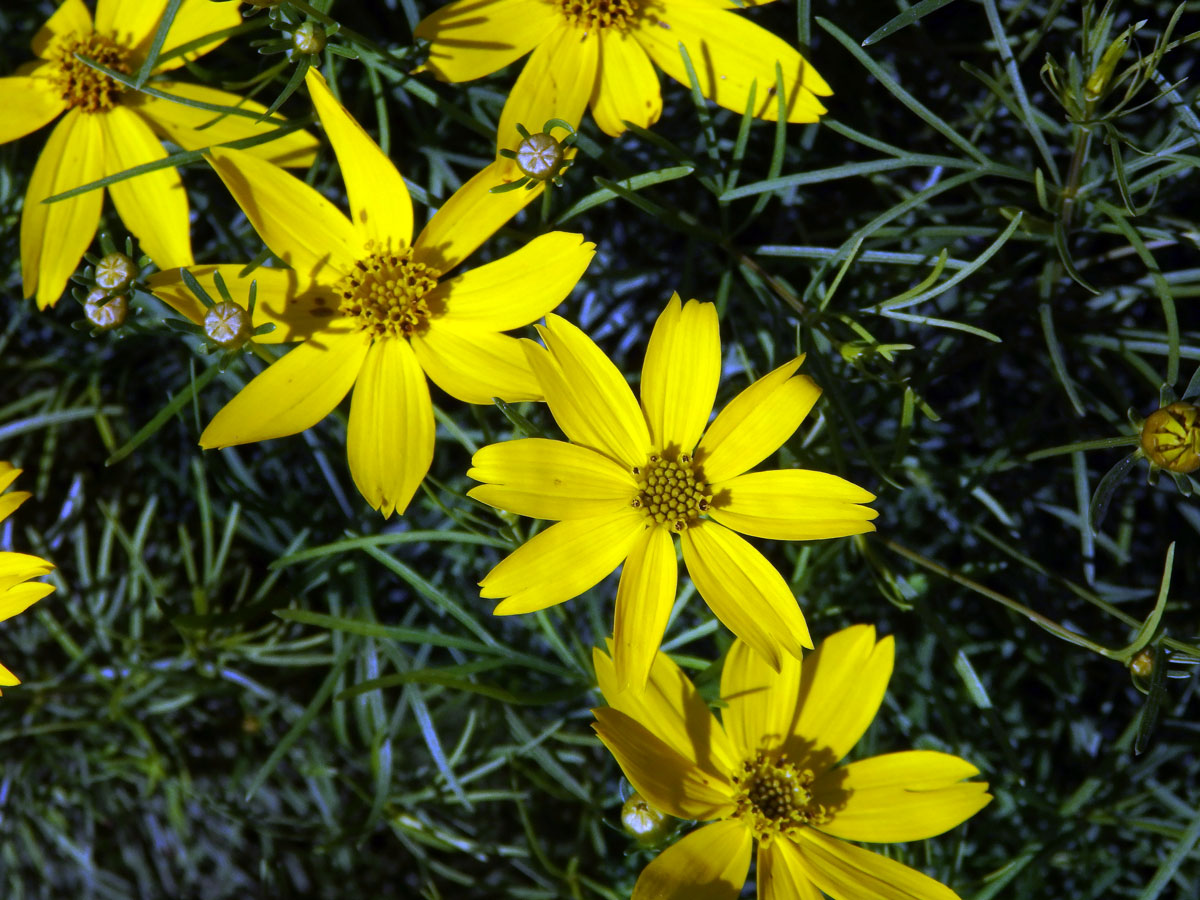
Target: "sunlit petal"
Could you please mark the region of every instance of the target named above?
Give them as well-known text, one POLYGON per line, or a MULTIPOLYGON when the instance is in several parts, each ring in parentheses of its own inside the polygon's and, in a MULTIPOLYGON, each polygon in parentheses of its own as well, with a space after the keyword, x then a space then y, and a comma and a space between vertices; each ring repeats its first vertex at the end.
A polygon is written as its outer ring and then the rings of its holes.
POLYGON ((597 124, 607 135, 618 136, 626 130, 625 120, 647 129, 657 121, 662 112, 662 100, 658 75, 642 45, 630 34, 623 30, 600 30, 600 54, 599 71, 591 101, 592 111, 597 124))
POLYGON ((672 445, 684 453, 692 453, 711 413, 721 373, 721 349, 715 305, 691 300, 681 307, 679 296, 675 293, 656 322, 646 352, 642 373, 641 402, 654 446, 663 450, 672 445))
POLYGON ((646 529, 631 548, 624 564, 616 598, 613 648, 618 690, 642 690, 659 646, 675 599, 678 577, 678 568, 674 539, 667 528, 653 526, 646 529))
POLYGON ((475 79, 495 72, 527 53, 544 40, 562 19, 552 5, 534 0, 462 0, 446 5, 424 18, 415 29, 414 37, 430 41, 429 56, 424 66, 444 81, 459 82, 475 79))
POLYGON ((642 872, 635 886, 632 900, 735 900, 741 893, 749 867, 752 845, 751 831, 738 820, 732 819, 705 826, 692 832, 659 854, 642 872))
POLYGON ((771 668, 762 654, 754 650, 744 640, 736 640, 725 658, 721 682, 721 698, 726 705, 722 718, 727 732, 744 758, 752 758, 757 751, 776 749, 791 733, 797 710, 797 699, 801 674, 801 662, 789 653, 780 654, 780 668, 778 672, 771 668))
POLYGON ((31 133, 47 124, 69 107, 61 96, 48 89, 44 79, 25 75, 0 78, 0 97, 4 98, 4 116, 0 117, 0 145, 12 141, 31 133))
POLYGON ((15 585, 0 593, 0 621, 6 620, 20 613, 55 590, 55 585, 42 582, 32 582, 15 585))
POLYGON ((758 883, 758 900, 824 900, 820 891, 805 875, 803 859, 790 840, 782 839, 758 844, 756 879, 758 883))
POLYGON ((831 538, 874 531, 872 521, 878 514, 876 510, 859 505, 876 499, 873 494, 836 475, 808 470, 793 469, 746 473, 711 486, 715 497, 709 514, 713 519, 740 533, 768 539, 803 540, 831 538))
POLYGON ((423 369, 442 390, 463 402, 488 405, 496 398, 511 402, 542 399, 542 390, 528 362, 519 340, 490 330, 475 329, 445 321, 434 321, 424 335, 413 335, 412 345, 423 369))
POLYGON ((96 0, 95 29, 100 34, 111 36, 120 44, 127 47, 133 47, 148 41, 158 28, 163 13, 167 5, 167 0, 96 0))
POLYGON ((574 127, 578 126, 596 84, 599 58, 599 37, 595 30, 589 32, 563 22, 538 44, 529 58, 510 93, 501 115, 497 133, 498 149, 514 149, 522 139, 516 127, 519 123, 532 132, 540 131, 544 123, 552 117, 562 119, 574 127))
MULTIPOLYGON (((214 3, 209 0, 183 0, 167 34, 160 55, 167 55, 177 48, 222 30, 233 28, 242 24, 242 18, 236 4, 230 3, 214 3)), ((223 36, 203 42, 183 55, 175 56, 155 66, 155 73, 178 68, 188 61, 193 60, 213 50, 227 39, 223 36)), ((143 59, 153 37, 153 31, 137 49, 135 54, 138 59, 143 59)), ((144 4, 144 0, 134 0, 134 4, 144 4)))
POLYGON ((836 900, 959 900, 958 896, 946 886, 894 860, 825 835, 808 827, 798 832, 793 847, 800 859, 803 870, 820 889, 836 900))
POLYGON ((84 2, 80 0, 63 0, 52 15, 39 29, 32 40, 32 50, 39 58, 47 58, 51 45, 56 41, 72 35, 85 37, 93 32, 92 16, 84 2))

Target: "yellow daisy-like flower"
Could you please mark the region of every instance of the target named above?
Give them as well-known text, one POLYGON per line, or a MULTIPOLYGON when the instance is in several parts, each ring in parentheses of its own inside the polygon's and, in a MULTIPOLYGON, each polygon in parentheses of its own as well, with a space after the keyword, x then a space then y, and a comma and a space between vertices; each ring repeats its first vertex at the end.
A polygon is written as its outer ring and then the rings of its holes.
MULTIPOLYGON (((390 160, 334 97, 320 73, 310 68, 305 78, 341 168, 352 212, 349 219, 314 189, 271 164, 236 151, 215 150, 209 160, 265 243, 290 269, 260 268, 240 279, 241 264, 199 267, 190 270, 212 296, 218 296, 212 275, 219 270, 235 298, 248 296, 249 281, 258 281, 254 326, 274 322, 275 331, 256 337, 258 341, 303 341, 256 377, 217 414, 199 438, 203 448, 218 448, 295 434, 321 421, 354 387, 347 437, 350 473, 363 496, 386 516, 405 509, 433 461, 435 422, 425 375, 450 395, 467 403, 490 404, 495 396, 510 401, 542 399, 542 392, 517 339, 500 333, 530 324, 558 305, 576 285, 595 251, 579 234, 554 232, 539 236, 517 252, 449 279, 446 275, 541 191, 489 192, 500 176, 495 162, 462 186, 413 239, 413 207, 404 180, 390 160)), ((208 311, 186 288, 177 269, 150 278, 152 291, 199 325, 208 311)))
MULTIPOLYGON (((82 56, 122 73, 135 74, 145 60, 168 0, 147 0, 135 4, 98 0, 95 23, 82 0, 65 0, 33 38, 32 49, 39 60, 0 80, 0 96, 5 97, 5 114, 0 120, 0 144, 34 132, 65 112, 38 158, 26 192, 20 228, 21 261, 25 298, 36 296, 39 309, 55 305, 94 236, 100 215, 104 190, 95 190, 48 205, 43 199, 130 168, 165 158, 162 138, 189 150, 269 133, 280 123, 217 113, 133 91, 76 58, 82 56)), ((187 199, 177 169, 164 168, 109 185, 118 214, 148 255, 161 266, 192 263, 187 199)), ((242 21, 235 3, 183 0, 162 47, 162 55, 242 21)), ((184 99, 263 113, 265 108, 226 91, 160 78, 149 86, 184 99)), ((253 152, 282 165, 309 166, 317 142, 304 132, 295 132, 255 148, 253 152)), ((166 72, 217 47, 224 39, 214 39, 183 55, 172 56, 153 69, 155 74, 166 72)))
POLYGON ((1152 412, 1144 422, 1140 436, 1140 446, 1152 464, 1173 473, 1188 474, 1200 468, 1200 407, 1185 401, 1177 401, 1152 412))
POLYGON ((582 331, 555 315, 541 331, 547 350, 528 340, 524 346, 555 419, 572 443, 540 439, 519 440, 485 447, 475 454, 469 475, 484 483, 468 495, 492 506, 535 518, 560 520, 501 561, 481 582, 483 598, 502 599, 495 614, 523 613, 552 606, 586 591, 624 562, 617 594, 614 635, 620 684, 642 686, 660 641, 677 591, 675 535, 679 536, 685 565, 698 591, 718 618, 778 669, 787 653, 798 658, 811 643, 805 620, 788 585, 772 564, 736 532, 764 538, 794 540, 838 537, 872 531, 876 511, 861 505, 875 496, 836 475, 800 469, 748 472, 788 440, 817 400, 821 391, 808 377, 794 375, 804 357, 794 358, 745 389, 707 426, 721 374, 721 351, 715 305, 692 300, 682 307, 676 294, 658 319, 648 345, 642 373, 640 407, 622 374, 582 331))
POLYGON ((632 900, 736 900, 748 873, 753 842, 757 841, 758 900, 818 900, 821 891, 838 900, 952 900, 957 895, 946 886, 894 860, 846 843, 911 841, 935 836, 965 821, 991 801, 986 782, 964 782, 979 770, 959 757, 932 751, 907 751, 874 757, 833 768, 862 736, 878 711, 894 664, 892 638, 876 642, 874 628, 859 624, 832 635, 802 662, 786 657, 776 673, 740 639, 729 650, 721 680, 722 722, 718 722, 686 676, 664 653, 657 653, 645 693, 622 691, 612 660, 597 648, 593 655, 600 688, 610 707, 594 709, 596 731, 637 791, 653 805, 680 819, 717 820, 694 831, 656 857, 639 876, 632 900))
POLYGON ((736 112, 744 113, 752 82, 756 84, 754 116, 769 120, 777 119, 776 63, 780 64, 787 122, 815 122, 826 110, 817 97, 833 93, 822 77, 788 43, 731 10, 736 4, 722 0, 456 0, 422 20, 414 35, 431 43, 427 68, 444 81, 461 82, 485 76, 532 52, 505 105, 498 128, 499 148, 512 148, 518 139, 517 123, 533 128, 553 116, 577 125, 589 104, 599 127, 614 137, 624 132, 626 120, 647 128, 661 115, 662 102, 656 65, 684 86, 690 84, 679 46, 686 48, 704 97, 736 112))
MULTIPOLYGON (((53 565, 40 557, 9 551, 0 551, 0 622, 22 612, 34 603, 53 592, 55 586, 42 582, 34 582, 30 580, 46 575, 54 569, 53 565)), ((0 461, 0 524, 31 496, 28 492, 20 491, 5 493, 22 471, 6 461, 0 461)), ((20 680, 4 666, 0 664, 0 686, 9 687, 19 684, 20 680)))

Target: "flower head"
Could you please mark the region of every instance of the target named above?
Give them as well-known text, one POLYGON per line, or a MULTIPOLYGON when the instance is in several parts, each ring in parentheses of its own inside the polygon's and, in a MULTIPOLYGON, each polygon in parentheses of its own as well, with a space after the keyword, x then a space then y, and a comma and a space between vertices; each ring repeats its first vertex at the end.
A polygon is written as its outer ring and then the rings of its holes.
MULTIPOLYGON (((310 68, 305 78, 340 165, 352 211, 349 218, 311 187, 274 166, 237 151, 215 150, 209 160, 266 244, 290 269, 259 268, 241 279, 242 264, 194 267, 189 270, 205 289, 215 294, 214 274, 219 271, 235 297, 247 296, 250 280, 258 282, 253 326, 274 323, 274 331, 255 335, 258 342, 302 342, 257 376, 214 417, 199 439, 205 449, 278 438, 308 429, 329 414, 353 388, 347 447, 351 474, 362 495, 386 516, 405 508, 431 465, 434 443, 434 420, 426 375, 453 397, 468 403, 490 404, 495 396, 509 401, 541 399, 542 393, 517 339, 500 333, 527 325, 558 305, 574 286, 591 260, 595 247, 577 234, 554 232, 539 236, 516 253, 450 278, 447 274, 539 192, 488 193, 498 179, 496 163, 476 175, 445 202, 414 240, 412 204, 401 173, 334 97, 319 72, 310 68)), ((209 311, 185 286, 178 269, 151 277, 152 291, 198 325, 209 311)))
POLYGON ((935 836, 967 820, 990 801, 986 783, 963 781, 979 771, 959 757, 932 751, 898 752, 834 767, 858 741, 878 712, 893 666, 893 642, 889 637, 877 642, 873 627, 859 625, 833 634, 802 662, 786 656, 776 673, 742 640, 735 641, 726 659, 721 681, 722 719, 719 723, 684 673, 661 651, 655 657, 645 693, 622 690, 613 661, 598 649, 593 654, 600 690, 610 706, 594 710, 596 731, 636 790, 652 805, 680 819, 717 820, 692 832, 663 852, 641 873, 632 900, 736 900, 749 870, 752 846, 757 842, 759 900, 817 897, 820 890, 838 900, 869 896, 885 900, 946 900, 957 896, 943 885, 895 861, 847 843, 909 841, 935 836))
POLYGON ((1176 401, 1151 413, 1143 423, 1140 435, 1140 447, 1152 464, 1173 473, 1188 474, 1200 468, 1200 408, 1187 401, 1176 401))
POLYGON ((811 644, 803 615, 782 575, 736 531, 757 537, 790 540, 830 538, 872 531, 876 511, 863 506, 875 496, 835 475, 806 470, 749 472, 791 437, 821 394, 811 379, 795 374, 804 357, 793 358, 745 389, 708 425, 722 369, 715 305, 692 300, 683 306, 676 294, 659 317, 651 336, 642 373, 640 406, 621 373, 581 330, 555 315, 539 330, 547 348, 525 341, 527 356, 541 383, 552 414, 571 443, 531 438, 488 446, 475 453, 470 476, 484 483, 468 495, 492 506, 536 518, 561 520, 526 543, 493 569, 481 582, 483 598, 503 599, 494 612, 507 615, 545 608, 583 593, 624 562, 616 601, 615 630, 616 665, 622 684, 642 685, 666 625, 677 587, 676 536, 695 587, 717 617, 778 669, 787 653, 797 657, 811 644))
POLYGON ((746 109, 752 82, 756 85, 753 115, 773 121, 778 115, 776 63, 781 67, 785 116, 788 122, 815 122, 826 110, 817 97, 832 94, 827 84, 796 50, 775 35, 732 11, 729 3, 686 0, 455 0, 424 19, 415 30, 416 37, 430 41, 430 54, 426 67, 444 81, 463 82, 487 75, 532 52, 503 109, 498 130, 499 149, 511 148, 516 124, 538 122, 555 115, 576 127, 589 104, 599 127, 610 135, 621 135, 628 121, 647 128, 660 118, 662 102, 655 64, 684 85, 691 84, 679 47, 686 48, 704 97, 740 113, 746 109))
MULTIPOLYGON (((17 552, 0 551, 0 622, 20 613, 53 591, 54 585, 31 580, 50 573, 55 566, 42 558, 17 552)), ((31 496, 28 492, 18 491, 3 493, 23 471, 4 461, 0 461, 0 524, 31 496)), ((19 684, 20 680, 4 666, 0 664, 0 686, 8 687, 19 684)))
MULTIPOLYGON (((157 94, 132 91, 111 76, 83 62, 82 57, 127 76, 138 72, 149 51, 168 0, 123 4, 117 0, 98 0, 94 22, 82 0, 65 0, 32 40, 37 61, 0 80, 0 95, 20 101, 10 104, 0 128, 0 144, 36 131, 63 113, 36 163, 26 193, 20 228, 21 260, 25 297, 36 297, 39 308, 55 305, 93 237, 99 220, 104 190, 98 189, 47 205, 42 200, 110 175, 167 157, 161 138, 190 150, 272 132, 281 120, 258 122, 265 108, 228 92, 162 78, 148 84, 157 94), (243 115, 225 115, 175 101, 164 95, 217 106, 241 108, 243 115)), ((178 171, 170 166, 111 184, 108 188, 122 220, 151 258, 161 266, 192 263, 187 200, 178 171)), ((172 51, 242 21, 234 3, 183 0, 162 45, 155 75, 173 70, 218 46, 223 39, 213 39, 182 55, 172 51)), ((298 130, 254 149, 257 154, 283 165, 309 165, 316 145, 312 137, 298 130)))

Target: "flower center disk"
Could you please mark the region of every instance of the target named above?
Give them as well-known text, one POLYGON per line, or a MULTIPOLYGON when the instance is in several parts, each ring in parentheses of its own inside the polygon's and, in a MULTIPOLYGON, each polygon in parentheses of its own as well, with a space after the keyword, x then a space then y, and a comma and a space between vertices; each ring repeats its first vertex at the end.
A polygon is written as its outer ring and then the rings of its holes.
POLYGON ((689 454, 679 454, 674 458, 666 454, 650 453, 646 465, 632 469, 640 491, 631 505, 644 511, 647 517, 677 533, 697 524, 701 516, 708 511, 713 500, 709 485, 704 481, 702 470, 689 454))
POLYGON ((621 29, 627 27, 639 12, 639 3, 635 0, 554 0, 569 21, 586 30, 590 30, 596 27, 621 29))
POLYGON ((360 329, 377 337, 391 336, 407 338, 426 333, 428 322, 437 312, 426 296, 436 285, 439 272, 413 260, 411 248, 405 247, 398 251, 376 252, 357 262, 353 271, 340 279, 333 289, 340 300, 339 311, 344 315, 357 318, 360 329))
POLYGON ((116 105, 118 95, 125 90, 123 85, 77 58, 75 54, 127 75, 133 70, 130 64, 130 50, 99 34, 92 34, 87 37, 64 42, 60 47, 51 78, 53 87, 69 105, 90 113, 109 110, 116 105))
POLYGON ((755 759, 743 762, 742 775, 733 778, 738 790, 736 815, 746 821, 755 832, 759 840, 778 834, 786 834, 807 826, 821 824, 829 819, 828 811, 813 799, 811 788, 815 776, 808 770, 799 768, 781 756, 774 758, 760 752, 755 759))

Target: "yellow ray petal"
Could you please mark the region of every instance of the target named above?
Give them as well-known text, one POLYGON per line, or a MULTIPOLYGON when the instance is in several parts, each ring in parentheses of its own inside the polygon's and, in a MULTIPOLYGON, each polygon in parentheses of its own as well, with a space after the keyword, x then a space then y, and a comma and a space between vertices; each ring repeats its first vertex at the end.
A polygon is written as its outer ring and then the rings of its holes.
POLYGON ((560 520, 595 517, 617 512, 628 507, 637 492, 637 485, 631 474, 610 459, 587 448, 559 441, 533 438, 485 446, 474 454, 468 476, 485 484, 470 490, 469 496, 491 506, 533 518, 560 520))
POLYGON ((664 449, 670 445, 685 453, 692 453, 712 411, 721 370, 721 350, 715 305, 691 300, 681 308, 679 297, 675 293, 656 322, 646 352, 642 373, 641 402, 654 446, 664 449))
MULTIPOLYGON (((31 494, 25 491, 16 491, 0 496, 0 523, 6 518, 29 498, 31 494)), ((10 478, 6 475, 0 478, 0 491, 4 490, 15 476, 15 473, 10 478)))
MULTIPOLYGON (((170 166, 108 185, 112 198, 123 222, 136 238, 141 248, 160 267, 190 265, 193 261, 187 198, 178 170, 170 166)), ((106 144, 106 176, 150 162, 165 158, 167 154, 160 141, 139 115, 118 104, 103 115, 96 116, 102 127, 106 144)))
POLYGON ((542 391, 529 365, 519 341, 512 337, 487 330, 473 329, 443 321, 435 321, 424 335, 414 335, 412 344, 422 367, 433 381, 448 394, 467 403, 491 405, 495 397, 511 402, 542 399, 542 391))
POLYGON ((876 499, 873 494, 835 475, 815 471, 794 469, 748 473, 712 485, 714 500, 709 514, 713 519, 738 532, 756 537, 786 540, 806 540, 831 538, 874 531, 875 527, 871 522, 878 514, 876 510, 858 505, 876 499))
POLYGON ((332 94, 325 79, 315 67, 310 67, 305 76, 312 100, 334 150, 345 183, 351 210, 351 220, 364 240, 374 240, 379 248, 397 248, 411 246, 413 231, 413 210, 409 192, 397 168, 359 124, 332 94))
MULTIPOLYGON (((182 103, 142 94, 132 94, 122 103, 140 112, 159 134, 187 150, 203 149, 225 143, 268 134, 279 129, 284 120, 278 116, 264 122, 247 116, 226 115, 182 103)), ((241 152, 286 167, 307 167, 314 161, 317 142, 307 131, 296 130, 241 152)), ((264 113, 267 107, 231 93, 198 84, 161 80, 154 83, 156 89, 184 99, 237 108, 256 113, 264 113)))
POLYGON ((429 295, 431 303, 445 303, 443 320, 480 329, 507 331, 532 323, 556 308, 576 285, 595 253, 595 244, 583 240, 582 235, 564 232, 552 232, 536 238, 514 253, 468 271, 452 279, 440 283, 429 295))
POLYGON ((300 277, 330 285, 351 268, 363 253, 362 243, 350 221, 313 188, 274 165, 243 152, 217 148, 207 157, 261 238, 274 253, 298 271, 300 277))
POLYGON ((531 0, 462 0, 446 5, 424 18, 415 29, 414 37, 430 41, 429 57, 424 66, 443 81, 462 82, 485 76, 502 68, 527 53, 544 40, 562 19, 552 5, 531 0))
POLYGON ((805 875, 803 861, 790 840, 784 839, 758 844, 756 879, 758 883, 758 900, 823 900, 823 895, 805 875))
POLYGON ((126 47, 133 47, 148 41, 157 29, 168 0, 96 0, 95 30, 99 33, 113 37, 118 43, 126 47))
POLYGON ((685 44, 703 95, 719 105, 740 113, 745 111, 751 83, 756 81, 754 116, 773 122, 778 116, 778 102, 775 96, 777 60, 782 70, 786 117, 788 122, 816 122, 826 110, 815 95, 827 96, 832 93, 825 81, 805 59, 787 43, 764 28, 735 13, 682 2, 668 2, 660 15, 642 17, 633 33, 653 60, 670 76, 685 86, 691 84, 679 50, 679 43, 685 44))
POLYGON ((553 117, 562 119, 574 127, 578 126, 596 84, 599 58, 599 38, 595 29, 590 33, 562 21, 534 50, 513 87, 502 111, 497 133, 497 149, 515 149, 522 139, 515 126, 522 124, 531 132, 539 132, 546 121, 553 117))
POLYGON ((538 328, 553 363, 553 371, 533 361, 544 357, 527 350, 555 419, 563 430, 573 441, 590 446, 631 467, 645 465, 652 441, 644 416, 625 378, 608 358, 584 332, 563 318, 553 314, 547 316, 547 326, 538 328))
POLYGON ((45 198, 103 177, 104 143, 99 120, 104 114, 83 114, 76 108, 69 111, 54 128, 36 163, 26 192, 20 227, 21 265, 25 298, 36 295, 39 308, 53 306, 63 293, 69 279, 96 233, 104 190, 94 190, 54 204, 43 204, 45 198))
POLYGON ((794 432, 820 396, 820 389, 806 376, 791 377, 803 360, 802 356, 789 361, 756 381, 735 397, 718 415, 701 440, 696 454, 710 483, 721 482, 747 471, 778 449, 794 432))
POLYGON ((481 582, 481 597, 487 599, 503 599, 492 612, 497 615, 510 615, 543 609, 577 596, 597 584, 620 564, 644 526, 644 517, 634 509, 623 509, 617 512, 589 518, 564 521, 554 525, 532 538, 493 568, 481 582))
POLYGON ((5 115, 0 118, 0 144, 9 142, 29 134, 47 124, 58 115, 67 109, 67 104, 61 96, 48 89, 44 79, 27 75, 0 78, 0 96, 5 98, 5 115))
MULTIPOLYGON (((328 327, 338 315, 335 301, 328 288, 301 281, 295 269, 258 267, 243 278, 239 273, 246 267, 242 264, 220 264, 189 267, 189 271, 216 302, 221 302, 221 294, 216 286, 215 275, 219 273, 235 302, 244 307, 248 304, 251 284, 255 284, 256 298, 253 321, 254 328, 270 323, 275 326, 274 330, 257 335, 253 339, 259 343, 276 343, 303 340, 328 327)), ((203 326, 207 307, 191 293, 182 279, 179 267, 149 275, 147 282, 151 292, 194 323, 203 326)))
POLYGON ((896 861, 825 835, 810 828, 800 830, 792 847, 800 857, 803 870, 819 888, 836 900, 959 900, 958 896, 946 886, 896 861))
POLYGON ((50 17, 39 29, 32 40, 32 50, 39 58, 48 58, 48 52, 55 41, 73 35, 84 37, 93 32, 92 17, 86 5, 80 0, 64 0, 50 17))
POLYGON ((612 136, 618 136, 626 130, 625 119, 642 127, 649 127, 657 121, 662 112, 662 100, 658 75, 640 43, 630 34, 622 30, 605 29, 600 31, 600 49, 599 72, 590 102, 595 120, 603 131, 612 136))
MULTIPOLYGON (((236 4, 226 3, 215 4, 209 0, 184 0, 172 22, 162 48, 161 55, 165 55, 177 48, 218 31, 235 27, 242 24, 242 18, 236 4)), ((153 72, 158 73, 179 68, 187 61, 194 60, 216 48, 228 38, 220 37, 206 41, 183 55, 174 57, 156 66, 153 72)), ((143 60, 153 38, 153 30, 140 44, 134 55, 139 60, 143 60)), ((134 0, 135 4, 146 5, 144 0, 134 0)))
POLYGON ((21 682, 11 671, 0 663, 0 686, 5 687, 18 686, 21 682))
POLYGON ((734 808, 732 785, 725 779, 706 773, 687 758, 675 751, 633 718, 615 709, 600 707, 592 710, 597 721, 592 725, 600 739, 613 755, 631 783, 652 805, 669 814, 683 819, 709 819, 730 813, 734 808))
POLYGON ((894 642, 890 636, 876 643, 874 627, 865 625, 856 625, 838 632, 825 639, 804 661, 798 702, 799 712, 794 727, 794 738, 785 743, 785 751, 793 761, 818 771, 838 761, 857 743, 877 712, 891 674, 894 655, 894 642))
POLYGON ((450 271, 543 191, 541 185, 532 190, 518 189, 496 194, 490 193, 492 187, 514 180, 510 161, 506 159, 490 164, 476 174, 450 196, 414 240, 414 258, 444 274, 450 271))
POLYGON ((660 643, 674 602, 678 579, 678 567, 674 542, 671 532, 667 528, 653 526, 645 529, 630 549, 624 564, 616 598, 613 647, 618 692, 631 688, 636 691, 643 690, 660 643))
POLYGON ((0 491, 7 489, 23 471, 23 469, 17 468, 10 461, 0 460, 0 491))
POLYGON ((692 832, 665 850, 643 870, 634 888, 632 900, 735 900, 740 896, 748 871, 752 846, 751 832, 737 819, 714 823, 692 832))
POLYGON ((753 650, 747 642, 738 639, 731 647, 725 659, 721 682, 721 698, 727 705, 722 715, 724 726, 743 758, 750 759, 759 750, 770 750, 779 747, 791 733, 797 710, 797 698, 801 673, 800 661, 788 653, 780 654, 780 672, 775 672, 767 663, 763 655, 753 650))
POLYGON ((26 581, 46 575, 54 569, 53 565, 42 558, 28 554, 5 551, 0 553, 0 591, 5 591, 26 581))
POLYGON ((684 561, 698 591, 720 621, 762 655, 771 668, 778 671, 782 664, 782 654, 787 652, 799 659, 803 648, 812 646, 806 623, 793 595, 781 575, 755 548, 732 532, 713 522, 703 521, 681 533, 684 561))
POLYGON ((0 621, 3 621, 22 612, 30 606, 55 590, 55 585, 39 582, 34 582, 17 585, 0 594, 0 621))
POLYGON ((435 422, 425 377, 407 341, 399 338, 384 338, 373 341, 354 388, 347 435, 347 450, 351 474, 360 492, 372 506, 388 518, 394 511, 403 512, 428 471, 433 457, 435 438, 435 422))
POLYGON ((664 652, 658 652, 653 660, 648 681, 643 690, 624 690, 619 688, 614 661, 597 647, 593 649, 593 660, 599 687, 609 706, 620 711, 636 720, 675 751, 718 780, 725 781, 739 768, 741 757, 704 699, 676 663, 664 652))
POLYGON ((299 344, 257 376, 218 412, 200 437, 201 447, 211 449, 275 438, 297 433, 311 427, 333 410, 349 391, 361 370, 369 345, 362 335, 347 325, 324 331, 299 344))
POLYGON ((863 842, 889 842, 919 840, 939 835, 963 822, 984 807, 991 800, 986 783, 963 781, 979 773, 976 767, 959 757, 933 751, 907 751, 868 758, 827 772, 813 784, 813 798, 832 812, 832 820, 817 827, 834 837, 863 842))

